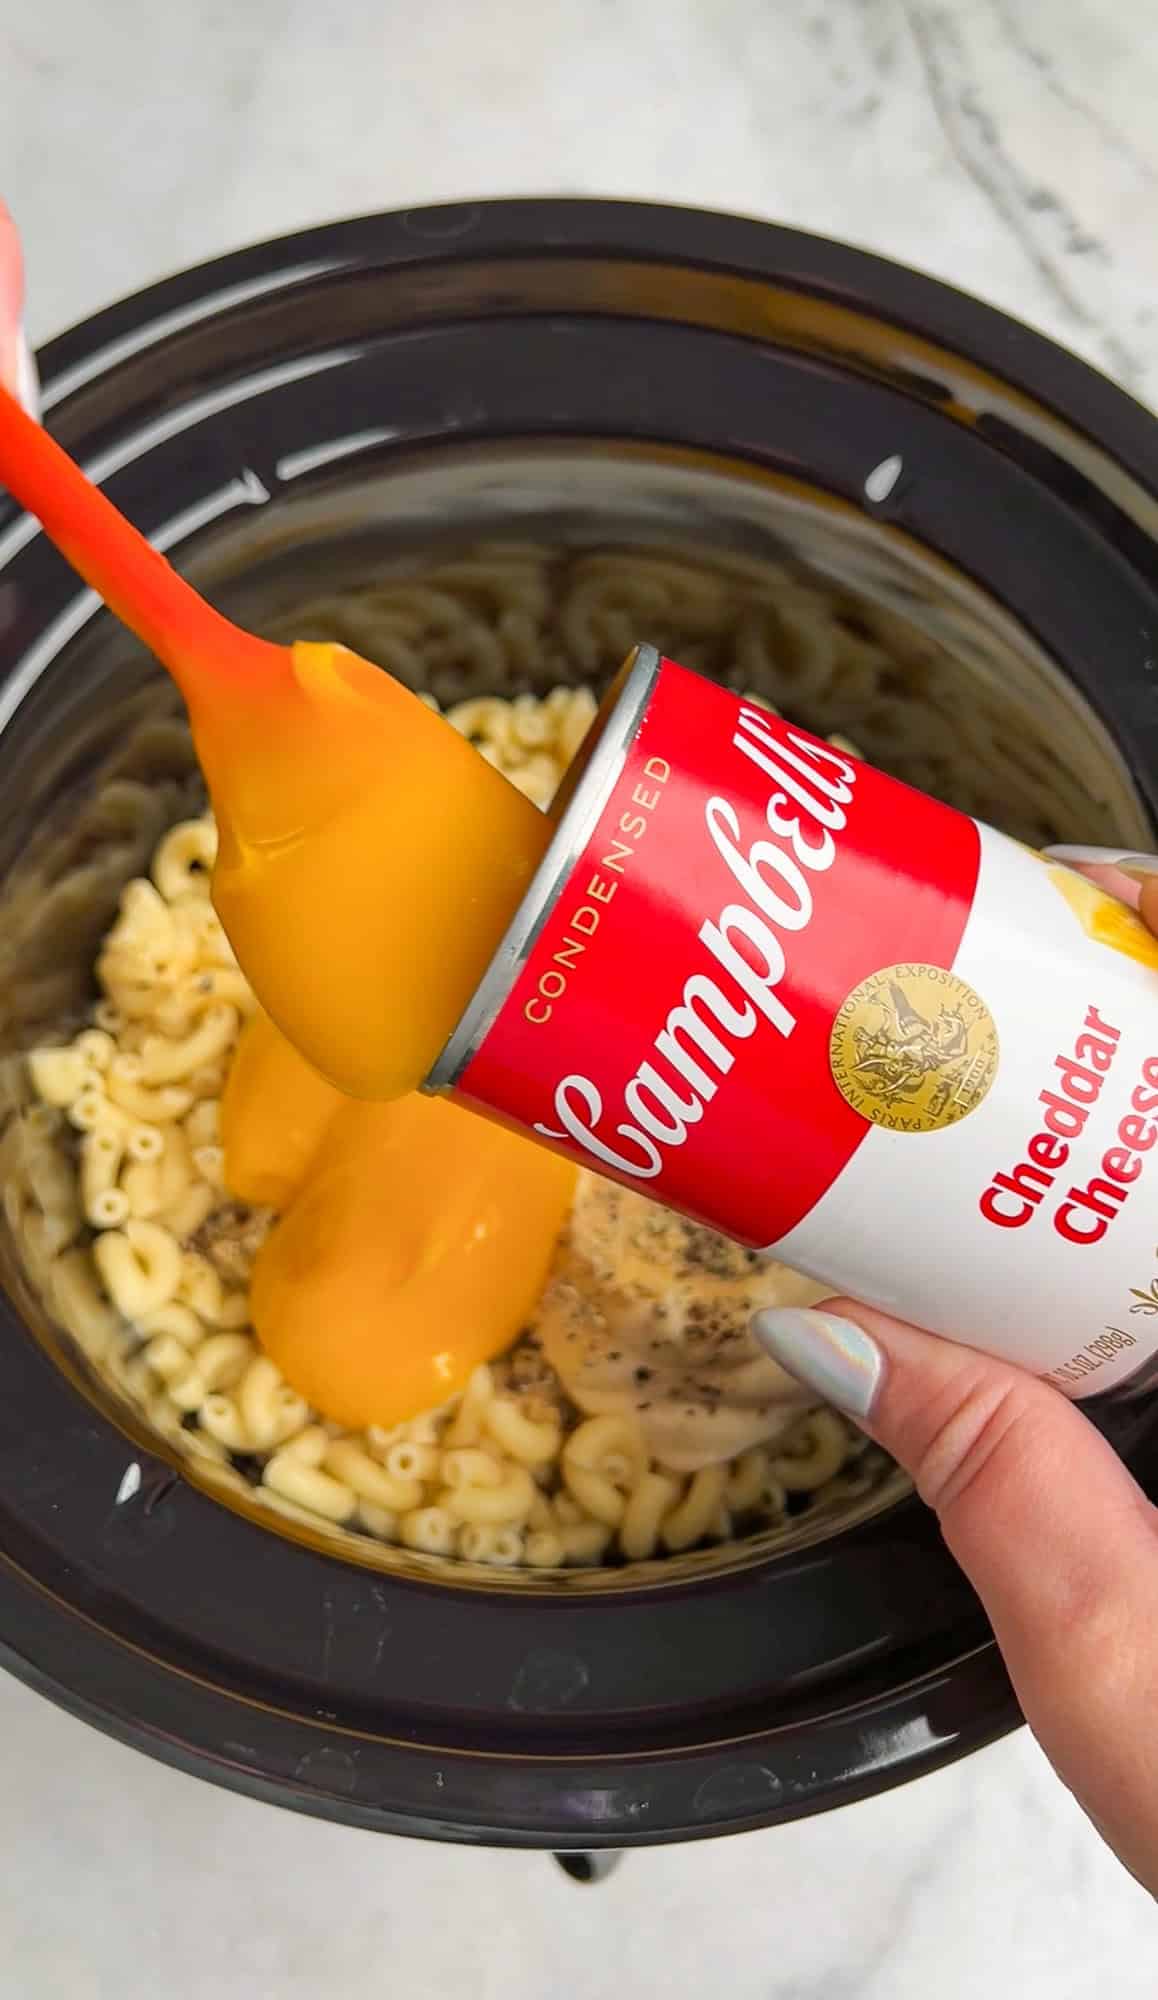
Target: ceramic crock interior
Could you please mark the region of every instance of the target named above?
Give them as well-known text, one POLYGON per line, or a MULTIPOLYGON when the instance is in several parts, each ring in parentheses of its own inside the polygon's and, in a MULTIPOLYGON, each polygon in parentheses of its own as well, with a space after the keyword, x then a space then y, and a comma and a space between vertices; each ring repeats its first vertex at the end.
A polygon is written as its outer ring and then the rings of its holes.
MULTIPOLYGON (((419 572, 473 543, 513 538, 576 548, 648 549, 733 564, 738 593, 786 564, 803 583, 822 621, 888 655, 888 671, 852 678, 804 672, 788 647, 756 689, 815 731, 849 734, 872 761, 1033 843, 1056 837, 1139 842, 1147 821, 1124 764, 1100 722, 1028 633, 979 588, 888 523, 814 488, 727 457, 609 438, 443 447, 369 471, 349 461, 273 507, 247 509, 192 539, 181 565, 223 608, 254 629, 290 634, 300 609, 324 593, 356 591, 399 571, 419 572)), ((187 806, 198 782, 177 706, 164 676, 111 618, 78 596, 11 682, 0 750, 0 790, 9 803, 0 825, 0 1033, 10 1119, 23 1099, 16 1055, 46 1031, 77 1018, 91 997, 91 961, 123 881, 140 870, 161 826, 187 806), (156 803, 152 814, 93 803, 113 777, 147 785, 156 803)), ((384 1546, 366 1537, 275 1512, 241 1474, 183 1454, 180 1436, 144 1439, 141 1419, 92 1373, 43 1305, 20 1225, 33 1191, 22 1188, 10 1174, 0 1273, 31 1331, 110 1419, 267 1529, 384 1570, 431 1576, 454 1588, 495 1588, 493 1573, 384 1546)), ((541 1592, 659 1587, 749 1566, 790 1544, 812 1543, 895 1503, 909 1488, 893 1473, 871 1493, 777 1531, 659 1563, 557 1578, 504 1573, 501 1586, 541 1592)), ((429 684, 444 703, 465 692, 452 667, 429 684)), ((679 655, 677 626, 634 633, 679 655)), ((551 683, 532 674, 493 693, 546 692, 551 683)), ((599 667, 604 679, 618 663, 609 653, 599 667)))

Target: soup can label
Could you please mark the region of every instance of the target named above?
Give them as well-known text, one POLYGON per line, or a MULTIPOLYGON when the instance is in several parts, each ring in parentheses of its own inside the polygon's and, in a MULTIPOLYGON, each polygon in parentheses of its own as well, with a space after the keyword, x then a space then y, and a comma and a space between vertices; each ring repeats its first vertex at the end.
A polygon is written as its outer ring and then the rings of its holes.
POLYGON ((1080 1398, 1136 1378, 1158 1348, 1158 945, 1134 914, 1074 873, 719 686, 640 647, 511 934, 430 1084, 534 1133, 575 1160, 866 1302, 1022 1364, 1080 1398))

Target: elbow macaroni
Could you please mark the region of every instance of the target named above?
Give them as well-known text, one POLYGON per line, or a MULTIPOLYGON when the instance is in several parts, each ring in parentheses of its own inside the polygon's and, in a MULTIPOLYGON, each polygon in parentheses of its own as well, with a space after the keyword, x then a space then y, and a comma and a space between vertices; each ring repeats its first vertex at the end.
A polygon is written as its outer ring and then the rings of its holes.
POLYGON ((702 1468, 693 1475, 685 1495, 664 1517, 660 1533, 665 1547, 672 1553, 691 1548, 708 1536, 723 1498, 727 1477, 727 1466, 714 1465, 702 1468))
POLYGON ((168 904, 178 904, 186 897, 207 898, 209 893, 209 875, 216 859, 217 847, 216 831, 211 821, 202 819, 178 823, 163 837, 154 855, 151 871, 152 879, 161 898, 168 904))
POLYGON ((512 1397, 494 1397, 486 1406, 484 1414, 484 1427, 496 1443, 508 1456, 529 1467, 539 1466, 550 1463, 560 1455, 560 1430, 557 1424, 532 1420, 521 1411, 512 1397))
POLYGON ((770 1474, 786 1492, 814 1492, 837 1474, 848 1456, 847 1433, 839 1417, 831 1410, 819 1409, 808 1415, 801 1428, 805 1448, 799 1452, 785 1452, 770 1459, 770 1474))
POLYGON ((620 1529, 620 1546, 623 1554, 630 1560, 641 1560, 652 1556, 658 1548, 663 1524, 680 1497, 681 1483, 676 1477, 656 1472, 648 1472, 643 1475, 629 1496, 624 1508, 620 1529))
POLYGON ((181 1273, 181 1253, 177 1241, 169 1231, 154 1223, 138 1219, 129 1219, 122 1230, 110 1230, 97 1236, 92 1250, 109 1298, 127 1320, 133 1321, 175 1300, 181 1273))
POLYGON ((512 1462, 506 1466, 505 1474, 497 1484, 477 1486, 465 1483, 443 1489, 439 1500, 448 1516, 458 1523, 504 1525, 526 1522, 535 1498, 534 1484, 525 1467, 512 1462))
MULTIPOLYGON (((392 1428, 352 1434, 322 1424, 251 1337, 240 1244, 219 1269, 200 1232, 232 1211, 224 1183, 218 1103, 240 1029, 256 1004, 208 897, 218 837, 206 814, 172 826, 155 848, 150 877, 129 882, 97 963, 102 992, 87 1025, 66 1045, 33 1048, 26 1070, 38 1103, 22 1120, 24 1178, 39 1215, 6 1188, 7 1212, 45 1261, 45 1295, 86 1356, 175 1444, 210 1461, 251 1460, 267 1505, 294 1520, 322 1519, 419 1553, 543 1571, 689 1549, 742 1523, 776 1521, 835 1487, 857 1436, 832 1411, 813 1411, 774 1450, 764 1446, 686 1477, 653 1462, 635 1415, 534 1415, 491 1365, 477 1367, 455 1403, 392 1428), (61 1141, 75 1134, 75 1168, 61 1141)), ((546 806, 597 710, 590 691, 558 689, 544 700, 472 698, 450 712, 450 721, 539 804, 546 806)))

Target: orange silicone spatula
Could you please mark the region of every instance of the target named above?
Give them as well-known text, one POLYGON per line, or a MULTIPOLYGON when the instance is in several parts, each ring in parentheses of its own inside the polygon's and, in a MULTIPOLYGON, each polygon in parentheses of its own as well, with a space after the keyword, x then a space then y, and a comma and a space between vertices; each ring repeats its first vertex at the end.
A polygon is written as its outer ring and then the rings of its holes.
POLYGON ((213 899, 243 968, 273 1020, 314 1066, 350 1095, 397 1096, 424 1080, 483 973, 548 841, 547 820, 434 712, 390 676, 338 645, 273 645, 239 629, 198 595, 8 393, 0 387, 0 482, 30 511, 85 580, 158 657, 182 689, 218 823, 219 849, 213 899))
POLYGON ((193 590, 83 473, 41 426, 25 413, 7 387, 0 384, 0 484, 41 523, 49 537, 92 588, 162 661, 188 697, 198 692, 204 676, 284 674, 283 649, 252 637, 223 617, 193 590))

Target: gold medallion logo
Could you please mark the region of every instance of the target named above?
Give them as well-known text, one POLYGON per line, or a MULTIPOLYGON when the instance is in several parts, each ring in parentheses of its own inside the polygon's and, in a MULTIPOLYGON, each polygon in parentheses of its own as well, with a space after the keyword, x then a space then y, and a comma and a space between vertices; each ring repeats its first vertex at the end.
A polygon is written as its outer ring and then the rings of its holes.
POLYGON ((929 1132, 956 1123, 976 1108, 991 1087, 999 1062, 998 1036, 993 1018, 977 992, 954 973, 936 966, 907 963, 884 968, 863 981, 849 994, 836 1015, 830 1039, 830 1065, 836 1084, 851 1107, 872 1123, 896 1132, 929 1132))

